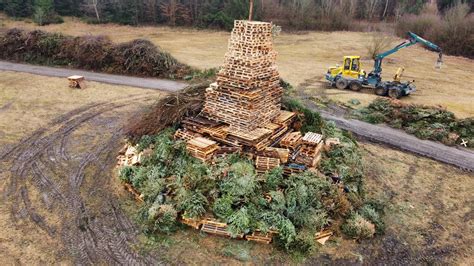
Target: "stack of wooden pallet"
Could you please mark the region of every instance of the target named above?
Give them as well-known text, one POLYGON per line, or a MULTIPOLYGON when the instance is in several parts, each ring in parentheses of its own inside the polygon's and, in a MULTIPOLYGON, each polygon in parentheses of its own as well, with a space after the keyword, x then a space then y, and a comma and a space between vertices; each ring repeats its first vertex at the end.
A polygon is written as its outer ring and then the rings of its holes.
POLYGON ((319 134, 311 132, 307 132, 305 136, 301 138, 301 145, 299 148, 295 161, 297 163, 302 164, 308 167, 314 167, 320 161, 321 157, 321 150, 323 146, 323 140, 322 142, 323 136, 319 134))
POLYGON ((301 143, 301 140, 302 136, 300 132, 299 131, 297 132, 291 132, 287 134, 281 139, 280 144, 281 147, 292 149, 295 149, 299 147, 301 143))
POLYGON ((186 148, 192 156, 201 160, 204 162, 206 162, 210 161, 213 157, 215 152, 219 149, 218 145, 215 141, 202 137, 198 137, 187 141, 187 143, 186 148))
POLYGON ((206 92, 206 98, 203 110, 205 116, 212 120, 227 123, 232 131, 254 130, 270 122, 280 115, 282 89, 279 84, 279 76, 276 65, 276 53, 273 49, 272 24, 263 22, 249 21, 235 21, 224 63, 217 76, 217 82, 211 85, 206 92))

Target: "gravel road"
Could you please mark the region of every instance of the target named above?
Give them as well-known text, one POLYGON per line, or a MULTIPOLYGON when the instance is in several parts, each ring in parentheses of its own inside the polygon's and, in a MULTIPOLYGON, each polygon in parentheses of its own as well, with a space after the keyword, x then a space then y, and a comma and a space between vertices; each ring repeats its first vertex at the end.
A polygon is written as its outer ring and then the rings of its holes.
POLYGON ((57 77, 68 77, 74 75, 84 76, 86 80, 106 83, 151 89, 174 92, 182 89, 188 85, 183 82, 161 79, 142 78, 129 76, 106 74, 74 69, 59 68, 15 63, 4 61, 0 61, 0 70, 22 72, 39 75, 57 77))

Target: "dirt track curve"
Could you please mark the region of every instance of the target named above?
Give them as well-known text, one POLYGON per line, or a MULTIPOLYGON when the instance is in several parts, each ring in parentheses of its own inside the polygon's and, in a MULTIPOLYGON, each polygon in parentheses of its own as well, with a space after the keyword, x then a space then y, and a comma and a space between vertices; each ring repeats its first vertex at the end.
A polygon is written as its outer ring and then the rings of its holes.
POLYGON ((372 142, 385 144, 398 149, 410 152, 436 160, 445 163, 459 167, 464 170, 474 171, 474 152, 469 150, 455 147, 450 147, 437 142, 426 140, 421 140, 414 136, 397 129, 382 125, 375 125, 358 120, 345 118, 338 114, 325 110, 321 110, 314 102, 310 100, 308 96, 300 92, 300 97, 304 99, 305 104, 311 109, 319 112, 323 118, 333 121, 340 128, 350 131, 356 135, 366 139, 372 142))
POLYGON ((135 265, 159 263, 156 258, 133 250, 130 246, 135 243, 138 230, 122 211, 114 194, 110 193, 115 183, 111 175, 115 162, 115 157, 123 136, 122 128, 127 117, 136 111, 137 102, 150 104, 155 99, 151 96, 136 96, 134 97, 86 105, 60 116, 46 126, 38 130, 9 149, 0 153, 0 164, 6 166, 8 184, 2 196, 10 207, 13 222, 26 219, 36 224, 44 233, 65 243, 65 251, 70 254, 76 264, 89 265, 100 263, 135 265), (59 222, 51 222, 51 216, 59 216, 59 222))
POLYGON ((39 75, 55 77, 68 77, 74 75, 79 75, 84 76, 87 80, 106 83, 110 84, 121 85, 143 88, 174 92, 182 89, 188 85, 186 83, 177 81, 162 79, 143 78, 128 76, 99 73, 74 69, 59 68, 15 63, 4 61, 0 61, 0 70, 22 72, 39 75))

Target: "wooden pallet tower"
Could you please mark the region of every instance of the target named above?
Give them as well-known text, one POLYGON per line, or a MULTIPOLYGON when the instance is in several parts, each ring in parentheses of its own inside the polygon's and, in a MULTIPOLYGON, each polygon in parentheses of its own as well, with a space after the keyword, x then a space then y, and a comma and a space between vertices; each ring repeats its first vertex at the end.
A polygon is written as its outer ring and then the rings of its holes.
POLYGON ((280 115, 281 99, 283 91, 279 84, 279 75, 275 61, 277 53, 273 49, 272 23, 252 21, 237 20, 234 25, 224 63, 217 76, 217 82, 212 84, 207 90, 203 113, 208 119, 225 123, 230 126, 229 131, 245 132, 252 132, 263 125, 267 124, 280 115))

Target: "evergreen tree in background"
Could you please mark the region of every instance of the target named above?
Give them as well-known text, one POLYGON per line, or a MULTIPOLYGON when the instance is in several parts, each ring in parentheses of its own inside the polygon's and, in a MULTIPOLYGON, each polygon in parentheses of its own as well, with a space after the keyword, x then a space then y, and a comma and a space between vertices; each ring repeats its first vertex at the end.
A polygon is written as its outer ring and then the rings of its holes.
POLYGON ((3 4, 3 9, 9 16, 16 17, 28 17, 32 15, 33 13, 33 0, 2 0, 3 4))
POLYGON ((54 8, 56 12, 60 15, 65 16, 80 16, 81 14, 81 5, 83 5, 83 1, 81 0, 54 0, 54 8))
POLYGON ((35 0, 34 5, 34 9, 33 20, 40 26, 53 23, 60 23, 63 21, 61 17, 59 17, 55 11, 54 6, 54 1, 52 0, 35 0))

